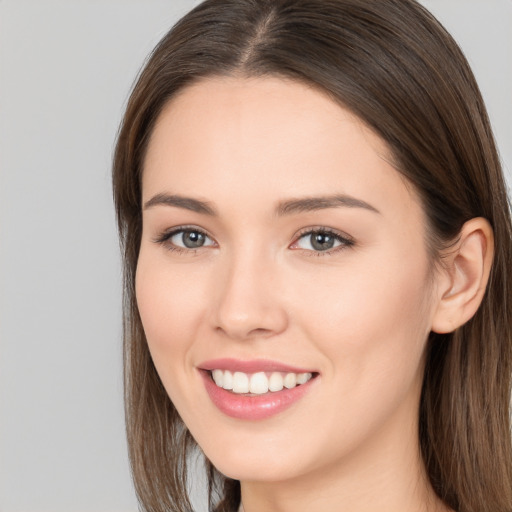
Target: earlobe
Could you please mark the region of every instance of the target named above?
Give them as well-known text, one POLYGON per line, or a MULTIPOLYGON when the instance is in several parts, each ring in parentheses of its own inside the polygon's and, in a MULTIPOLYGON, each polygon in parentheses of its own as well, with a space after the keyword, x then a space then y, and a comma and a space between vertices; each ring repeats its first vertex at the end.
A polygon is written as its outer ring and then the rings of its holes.
POLYGON ((458 239, 454 247, 451 247, 443 259, 443 275, 440 281, 438 303, 433 318, 431 330, 438 333, 450 333, 468 321, 476 312, 484 296, 493 260, 494 248, 493 230, 489 223, 486 219, 479 217, 466 222, 462 228, 458 239))

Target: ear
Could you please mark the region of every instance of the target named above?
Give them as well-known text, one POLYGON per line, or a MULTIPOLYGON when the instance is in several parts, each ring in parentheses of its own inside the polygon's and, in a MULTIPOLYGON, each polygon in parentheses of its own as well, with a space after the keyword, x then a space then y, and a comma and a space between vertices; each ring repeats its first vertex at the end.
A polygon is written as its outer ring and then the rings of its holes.
POLYGON ((446 254, 442 255, 443 263, 443 268, 438 279, 438 289, 439 293, 437 307, 434 313, 431 330, 438 333, 449 333, 466 323, 476 312, 483 298, 489 277, 494 253, 494 240, 492 227, 486 219, 479 217, 470 220, 464 224, 455 245, 447 250, 446 254))

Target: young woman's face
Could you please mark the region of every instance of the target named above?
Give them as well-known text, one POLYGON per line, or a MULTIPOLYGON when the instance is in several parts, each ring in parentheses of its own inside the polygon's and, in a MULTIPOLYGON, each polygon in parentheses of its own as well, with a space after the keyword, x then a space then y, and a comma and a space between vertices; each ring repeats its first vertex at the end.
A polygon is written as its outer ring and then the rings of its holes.
POLYGON ((221 78, 202 81, 182 91, 163 111, 151 138, 143 172, 143 231, 136 280, 138 306, 154 364, 174 405, 205 454, 225 475, 242 480, 279 481, 331 470, 350 471, 361 463, 392 458, 407 450, 417 457, 417 418, 423 366, 423 352, 436 306, 435 285, 425 243, 425 219, 418 199, 391 164, 387 149, 379 138, 350 113, 319 92, 304 85, 275 78, 254 79, 221 78))

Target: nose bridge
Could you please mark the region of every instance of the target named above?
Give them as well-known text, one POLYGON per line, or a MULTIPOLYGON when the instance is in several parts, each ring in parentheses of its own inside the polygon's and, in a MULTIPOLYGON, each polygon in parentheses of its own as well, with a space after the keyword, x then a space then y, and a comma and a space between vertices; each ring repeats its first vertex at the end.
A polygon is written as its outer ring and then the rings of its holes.
POLYGON ((277 262, 270 255, 249 244, 232 252, 223 262, 223 268, 218 277, 218 292, 215 314, 215 327, 231 338, 242 339, 258 336, 270 336, 278 333, 285 329, 287 324, 286 313, 279 299, 279 290, 276 285, 277 262))

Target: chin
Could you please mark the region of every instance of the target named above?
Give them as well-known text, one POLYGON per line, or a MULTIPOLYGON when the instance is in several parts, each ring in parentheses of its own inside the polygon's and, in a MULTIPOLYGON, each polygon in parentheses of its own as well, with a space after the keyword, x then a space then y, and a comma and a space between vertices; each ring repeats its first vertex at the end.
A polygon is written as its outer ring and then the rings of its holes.
POLYGON ((291 467, 282 466, 275 463, 275 460, 269 459, 262 463, 249 460, 242 461, 238 460, 233 461, 224 459, 218 464, 213 463, 217 470, 227 477, 235 480, 256 482, 254 481, 274 482, 286 480, 297 476, 292 471, 291 467))
POLYGON ((203 450, 206 456, 223 475, 229 478, 242 481, 281 481, 296 477, 307 471, 308 463, 305 459, 305 453, 299 454, 296 447, 290 452, 285 449, 280 450, 269 446, 262 449, 261 445, 253 444, 250 448, 234 442, 229 448, 220 444, 212 450, 203 450))

